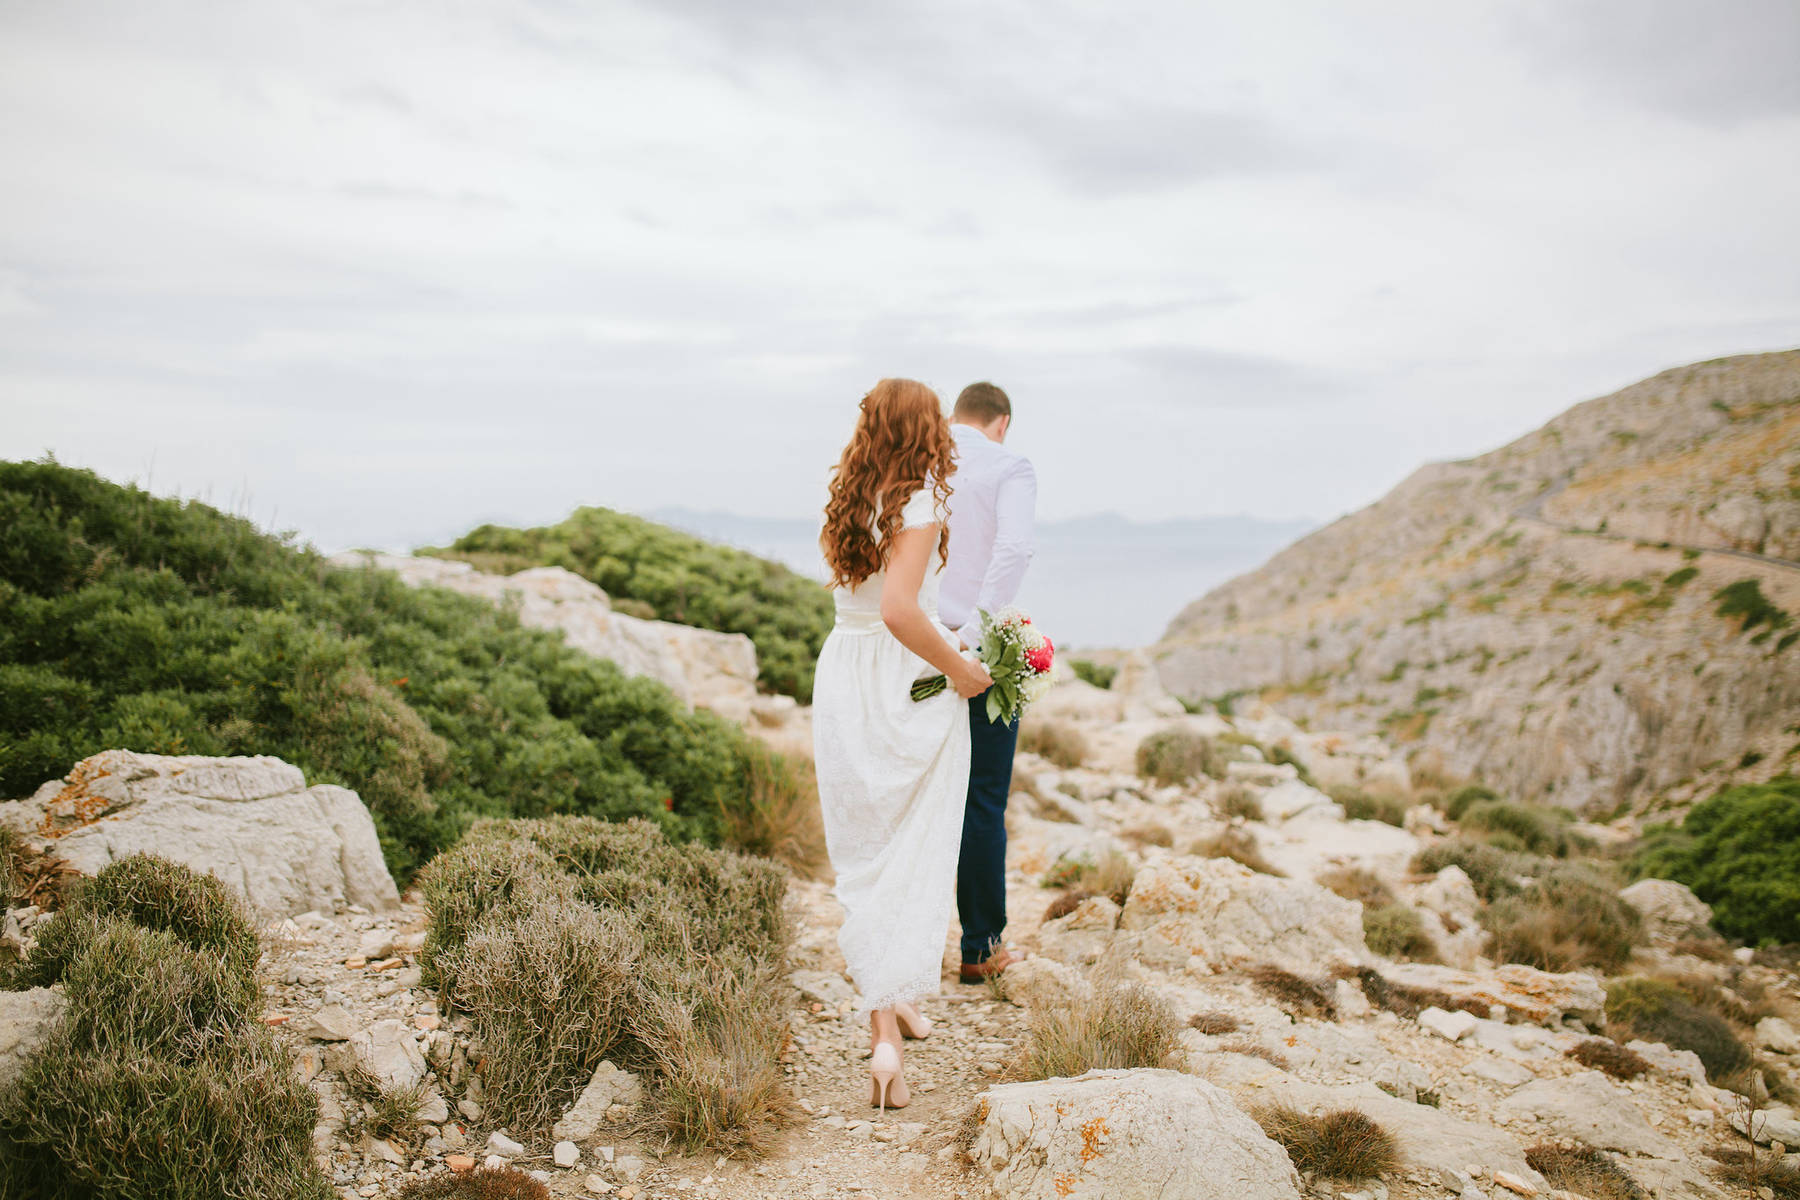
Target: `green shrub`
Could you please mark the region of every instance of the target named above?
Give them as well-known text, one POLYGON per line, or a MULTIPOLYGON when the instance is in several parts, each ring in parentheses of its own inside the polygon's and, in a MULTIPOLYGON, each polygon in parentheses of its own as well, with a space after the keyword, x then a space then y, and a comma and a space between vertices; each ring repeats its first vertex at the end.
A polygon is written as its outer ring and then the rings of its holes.
POLYGON ((1070 660, 1069 665, 1076 677, 1093 686, 1103 689, 1110 689, 1118 671, 1117 665, 1101 665, 1090 660, 1077 658, 1070 660))
POLYGON ((128 1055, 153 1054, 183 1061, 239 1034, 254 1022, 262 1007, 254 977, 246 978, 215 954, 186 945, 168 930, 148 928, 114 916, 98 917, 87 914, 73 918, 66 914, 56 918, 85 926, 73 943, 80 947, 61 975, 68 1001, 63 1020, 78 1045, 128 1055))
POLYGON ((1750 1049, 1723 1018, 1692 1003, 1682 989, 1668 981, 1644 977, 1629 977, 1610 981, 1606 988, 1605 1013, 1609 1031, 1692 1051, 1702 1060, 1710 1080, 1721 1085, 1752 1065, 1753 1057, 1750 1049))
POLYGON ((1011 1072, 1017 1079, 1034 1080, 1077 1076, 1094 1069, 1162 1068, 1179 1048, 1183 1023, 1161 994, 1146 985, 1103 978, 1095 980, 1092 992, 1053 1006, 1032 1008, 1025 1045, 1011 1072))
POLYGON ((1451 794, 1444 802, 1444 812, 1451 820, 1460 820, 1466 811, 1475 804, 1501 800, 1498 793, 1482 785, 1472 784, 1463 787, 1451 794))
POLYGON ((723 843, 745 853, 776 859, 802 879, 815 880, 829 877, 829 866, 814 763, 803 755, 784 755, 773 750, 757 739, 751 739, 745 750, 746 779, 743 800, 723 813, 721 835, 723 843))
POLYGON ((31 957, 20 970, 19 986, 46 986, 58 981, 110 916, 151 929, 166 930, 183 945, 217 956, 242 984, 253 991, 260 944, 254 928, 239 899, 214 877, 141 852, 112 862, 92 878, 75 883, 60 912, 39 932, 31 957))
POLYGON ((1067 769, 1081 766, 1090 751, 1085 737, 1077 727, 1064 722, 1026 718, 1021 727, 1017 747, 1022 751, 1037 754, 1059 767, 1067 769))
POLYGON ((1501 898, 1480 915, 1483 924, 1493 936, 1488 953, 1497 961, 1519 963, 1556 973, 1588 967, 1614 971, 1624 965, 1641 936, 1641 919, 1636 910, 1620 899, 1609 883, 1592 871, 1564 868, 1547 872, 1518 895, 1501 898))
POLYGON ((828 591, 819 583, 771 561, 634 516, 596 507, 583 507, 556 525, 521 530, 489 525, 478 527, 444 548, 423 548, 419 553, 469 561, 480 569, 509 573, 531 566, 560 566, 595 582, 616 600, 638 601, 664 620, 748 635, 756 646, 762 687, 810 701, 815 660, 834 621, 834 605, 828 591))
POLYGON ((94 752, 123 745, 148 753, 275 754, 304 769, 311 780, 352 786, 370 806, 390 866, 403 880, 477 816, 566 814, 652 818, 677 837, 717 841, 723 816, 745 800, 747 737, 712 714, 689 712, 667 689, 565 645, 559 634, 522 628, 512 612, 441 589, 408 587, 389 571, 333 568, 318 556, 199 503, 161 499, 52 462, 0 463, 0 783, 0 795, 24 795, 94 752))
POLYGON ((1372 951, 1385 957, 1410 959, 1417 961, 1434 961, 1437 956, 1436 947, 1427 933, 1422 919, 1417 911, 1405 904, 1393 903, 1364 908, 1362 920, 1366 943, 1372 951))
POLYGON ((1746 577, 1714 593, 1717 615, 1728 620, 1736 619, 1739 623, 1739 632, 1746 632, 1760 624, 1767 624, 1772 630, 1784 627, 1790 622, 1790 616, 1761 593, 1760 580, 1746 577))
POLYGON ((578 900, 546 900, 478 926, 450 961, 457 1005, 468 1013, 473 1032, 488 1052, 483 1075, 486 1114, 499 1123, 524 1130, 543 1126, 567 1107, 619 1039, 635 996, 634 983, 644 948, 627 913, 600 911, 578 900))
POLYGON ((1628 867, 1634 877, 1668 878, 1685 883, 1714 908, 1714 926, 1724 934, 1747 942, 1766 944, 1800 942, 1800 777, 1785 775, 1764 783, 1727 788, 1693 808, 1678 828, 1665 826, 1651 831, 1628 867))
POLYGON ((1373 1178, 1394 1170, 1401 1161, 1394 1139, 1370 1118, 1353 1109, 1338 1110, 1314 1116, 1284 1105, 1258 1107, 1250 1113, 1270 1139, 1284 1146, 1296 1169, 1307 1174, 1348 1181, 1373 1178))
POLYGON ((1224 775, 1225 761, 1211 739, 1189 730, 1169 729, 1152 734, 1141 741, 1136 751, 1137 774, 1162 786, 1182 783, 1205 776, 1220 778, 1224 775))
POLYGON ((1342 790, 1331 792, 1332 798, 1344 807, 1346 818, 1353 820, 1375 820, 1397 827, 1404 825, 1407 804, 1397 798, 1382 796, 1373 796, 1359 790, 1342 790))
POLYGON ((1508 836, 1507 848, 1556 857, 1566 857, 1572 845, 1567 816, 1542 807, 1522 805, 1506 801, 1484 801, 1468 806, 1460 820, 1464 828, 1488 834, 1491 840, 1501 835, 1508 836))
POLYGON ((1220 816, 1227 819, 1262 820, 1264 815, 1259 794, 1256 789, 1245 783, 1227 783, 1222 786, 1217 797, 1216 806, 1220 816))
POLYGON ((417 876, 417 885, 429 922, 419 961, 425 981, 446 990, 454 985, 454 959, 478 924, 492 913, 508 917, 537 908, 543 902, 575 897, 575 884, 547 851, 533 843, 519 839, 470 836, 432 861, 417 876))
POLYGON ((1431 844, 1414 857, 1411 869, 1422 874, 1434 874, 1448 866, 1459 866, 1469 877, 1479 898, 1489 902, 1518 893, 1522 888, 1521 877, 1536 871, 1542 862, 1494 845, 1462 838, 1454 838, 1431 844))

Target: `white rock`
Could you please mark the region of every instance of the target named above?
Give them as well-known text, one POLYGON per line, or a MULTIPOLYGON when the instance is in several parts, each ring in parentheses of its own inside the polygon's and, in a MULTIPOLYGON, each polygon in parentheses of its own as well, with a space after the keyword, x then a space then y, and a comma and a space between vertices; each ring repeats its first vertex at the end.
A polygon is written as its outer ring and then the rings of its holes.
POLYGON ((751 720, 756 700, 757 665, 754 646, 748 637, 667 622, 640 619, 615 612, 605 591, 589 581, 558 566, 533 568, 505 577, 480 572, 464 561, 352 552, 333 557, 335 565, 393 570, 409 585, 446 587, 502 605, 515 605, 521 625, 560 631, 568 645, 616 664, 626 675, 650 677, 665 685, 687 704, 708 708, 741 724, 751 720))
POLYGON ((634 1155, 619 1155, 613 1165, 614 1172, 623 1180, 628 1183, 634 1183, 641 1177, 646 1169, 646 1162, 641 1158, 634 1155))
POLYGON ((635 1075, 618 1067, 610 1061, 603 1061, 596 1069, 573 1105, 553 1127, 552 1136, 560 1140, 584 1141, 593 1136, 613 1104, 635 1105, 643 1100, 642 1087, 635 1075))
POLYGON ((1568 1077, 1536 1079, 1500 1102, 1494 1111, 1505 1120, 1534 1119, 1560 1136, 1577 1139, 1597 1148, 1664 1157, 1679 1157, 1681 1150, 1652 1128, 1627 1092, 1598 1071, 1582 1071, 1568 1077))
POLYGON ((1331 797, 1297 779, 1285 781, 1263 793, 1260 799, 1264 820, 1271 822, 1287 821, 1304 813, 1316 813, 1337 820, 1343 820, 1344 810, 1331 797))
POLYGON ((1641 1040, 1633 1040, 1626 1043, 1626 1048, 1636 1052, 1650 1063, 1653 1070, 1701 1088, 1708 1086, 1704 1064, 1697 1054, 1690 1050, 1678 1050, 1661 1043, 1654 1043, 1641 1040))
POLYGON ((1732 1129, 1762 1145, 1778 1142, 1787 1147, 1800 1147, 1800 1119, 1796 1119, 1792 1109, 1781 1106, 1772 1106, 1747 1114, 1740 1109, 1729 1112, 1728 1121, 1732 1129))
POLYGON ((321 1042, 339 1042, 349 1040, 357 1031, 357 1021, 342 1004, 325 1004, 319 1009, 291 1023, 290 1028, 299 1036, 321 1042))
POLYGON ((66 1003, 63 993, 46 988, 34 988, 24 991, 0 991, 0 1092, 7 1090, 16 1082, 27 1060, 52 1030, 66 1003))
POLYGON ((1394 982, 1447 993, 1454 999, 1475 1001, 1484 1006, 1502 1005, 1515 1017, 1536 1024, 1556 1026, 1568 1015, 1597 1028, 1604 1023, 1605 990, 1594 976, 1578 972, 1553 974, 1518 964, 1506 964, 1489 971, 1474 971, 1423 963, 1396 963, 1382 966, 1382 974, 1394 982))
POLYGON ((573 1167, 579 1163, 581 1156, 580 1148, 573 1141, 561 1140, 554 1145, 552 1152, 552 1157, 557 1166, 565 1169, 573 1167))
POLYGON ((416 1115, 418 1120, 428 1124, 441 1125, 449 1119, 449 1107, 444 1097, 434 1090, 430 1090, 425 1093, 416 1115))
POLYGON ((384 959, 392 955, 395 939, 391 930, 374 929, 365 932, 359 940, 357 955, 371 961, 384 959))
POLYGON ((416 1087, 424 1081, 428 1068, 424 1057, 417 1045, 415 1031, 398 1020, 389 1018, 376 1022, 367 1029, 354 1034, 348 1041, 348 1046, 358 1062, 378 1080, 384 1088, 397 1089, 416 1087))
POLYGON ((1193 959, 1218 966, 1267 961, 1313 973, 1331 963, 1360 963, 1369 957, 1363 938, 1360 906, 1310 882, 1260 875, 1230 860, 1179 857, 1146 867, 1137 873, 1118 928, 1138 934, 1138 957, 1146 966, 1183 968, 1193 959))
POLYGON ((329 785, 306 786, 301 770, 273 757, 172 757, 111 750, 82 760, 64 780, 47 782, 30 799, 0 804, 0 822, 23 830, 56 830, 55 851, 78 871, 91 875, 116 859, 139 851, 154 854, 216 876, 266 916, 287 916, 357 904, 371 910, 396 908, 399 894, 385 864, 370 813, 353 791, 329 785))
POLYGON ((1789 1022, 1779 1017, 1770 1016, 1762 1019, 1755 1025, 1755 1038, 1758 1045, 1774 1053, 1786 1055, 1800 1054, 1800 1035, 1789 1022))
POLYGON ((1048 957, 1037 956, 1015 963, 1004 972, 1003 981, 1007 999, 1026 1008, 1047 1009, 1066 1005, 1073 999, 1091 996, 1093 987, 1077 970, 1048 957))
POLYGON ((1644 932, 1653 943, 1666 946, 1687 938, 1708 935, 1711 931, 1712 910, 1685 885, 1674 881, 1645 878, 1621 890, 1618 896, 1642 915, 1644 932))
POLYGON ((503 1155, 490 1153, 486 1157, 484 1161, 484 1166, 491 1170, 497 1170, 505 1167, 509 1165, 509 1159, 503 1155))
POLYGON ((1285 1200, 1299 1196, 1298 1179, 1285 1153, 1217 1087, 1191 1076, 1163 1070, 1101 1071, 1074 1078, 994 1086, 980 1096, 977 1111, 983 1116, 970 1152, 975 1169, 985 1178, 995 1197, 1017 1200, 1285 1200))
POLYGON ((525 1147, 502 1131, 491 1132, 485 1146, 490 1154, 497 1155, 507 1159, 519 1158, 525 1154, 525 1147))
POLYGON ((856 994, 854 986, 845 980, 840 973, 818 970, 800 970, 790 973, 789 980, 805 1000, 822 1004, 826 1009, 836 1009, 843 1001, 854 1001, 856 994))
POLYGON ((1452 1042, 1459 1041, 1475 1029, 1480 1018, 1463 1011, 1448 1011, 1435 1007, 1428 1007, 1418 1014, 1417 1021, 1421 1027, 1452 1042))

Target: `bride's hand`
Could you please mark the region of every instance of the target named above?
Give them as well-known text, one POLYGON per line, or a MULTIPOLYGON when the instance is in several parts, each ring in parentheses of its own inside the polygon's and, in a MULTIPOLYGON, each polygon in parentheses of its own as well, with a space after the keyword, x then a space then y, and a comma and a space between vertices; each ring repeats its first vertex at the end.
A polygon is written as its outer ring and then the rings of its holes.
POLYGON ((978 661, 965 660, 963 668, 959 669, 951 681, 959 697, 967 699, 982 694, 994 683, 986 667, 978 661))

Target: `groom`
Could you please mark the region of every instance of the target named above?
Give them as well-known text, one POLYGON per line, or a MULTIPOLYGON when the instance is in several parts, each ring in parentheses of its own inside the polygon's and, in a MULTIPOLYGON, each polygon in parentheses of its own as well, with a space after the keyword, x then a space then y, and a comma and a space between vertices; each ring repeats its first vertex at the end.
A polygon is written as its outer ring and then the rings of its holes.
MULTIPOLYGON (((1036 481, 1031 461, 1003 446, 1012 418, 1009 398, 999 387, 984 382, 971 384, 960 393, 951 416, 958 461, 948 519, 950 534, 948 560, 940 583, 939 608, 944 624, 957 632, 965 647, 976 647, 980 638, 980 611, 994 612, 1014 602, 1032 555, 1036 481)), ((972 985, 1002 971, 1018 957, 1000 945, 1006 920, 1004 817, 1019 726, 988 722, 983 695, 969 700, 972 758, 958 871, 957 897, 962 934, 960 982, 972 985)))

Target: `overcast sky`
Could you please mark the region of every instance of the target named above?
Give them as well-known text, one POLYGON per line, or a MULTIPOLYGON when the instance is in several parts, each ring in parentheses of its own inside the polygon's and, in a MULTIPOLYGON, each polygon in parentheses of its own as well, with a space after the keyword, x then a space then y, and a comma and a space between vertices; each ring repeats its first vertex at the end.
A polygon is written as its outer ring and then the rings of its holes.
POLYGON ((1491 449, 1573 403, 1690 359, 1800 345, 1800 10, 1794 0, 1339 3, 818 3, 801 0, 350 2, 0 0, 0 458, 43 455, 231 507, 332 548, 444 539, 483 519, 551 521, 579 503, 812 514, 862 392, 882 374, 921 377, 948 401, 969 380, 991 378, 1014 396, 1017 445, 1037 459, 1047 517, 1113 510, 1143 519, 1221 513, 1328 518, 1372 500, 1423 461, 1491 449))

